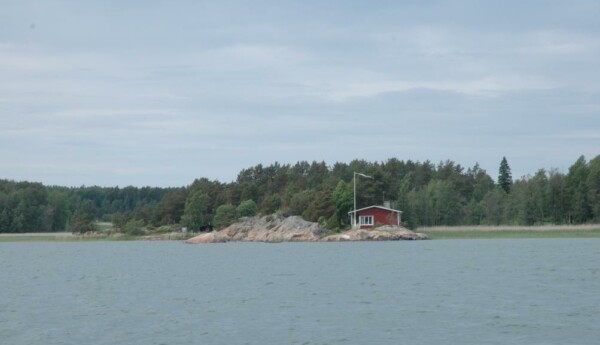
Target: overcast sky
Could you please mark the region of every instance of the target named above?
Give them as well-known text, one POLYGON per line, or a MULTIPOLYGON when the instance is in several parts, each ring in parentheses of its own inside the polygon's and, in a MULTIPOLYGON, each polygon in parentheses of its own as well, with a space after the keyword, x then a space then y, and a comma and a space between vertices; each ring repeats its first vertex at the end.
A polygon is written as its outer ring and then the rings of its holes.
POLYGON ((380 162, 392 157, 404 160, 439 162, 448 158, 468 168, 478 162, 495 179, 501 157, 506 156, 515 177, 554 167, 565 171, 581 154, 590 159, 600 153, 600 1, 243 1, 108 1, 0 0, 0 178, 37 181, 47 184, 119 186, 183 186, 202 176, 226 182, 234 180, 240 170, 261 163, 308 161, 348 162, 355 158, 380 162))

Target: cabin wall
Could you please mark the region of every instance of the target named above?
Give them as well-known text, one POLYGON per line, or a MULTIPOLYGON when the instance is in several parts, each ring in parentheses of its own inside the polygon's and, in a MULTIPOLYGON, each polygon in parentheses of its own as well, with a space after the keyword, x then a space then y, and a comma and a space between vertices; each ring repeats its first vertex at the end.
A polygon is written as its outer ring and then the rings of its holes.
MULTIPOLYGON (((377 208, 372 208, 364 210, 358 212, 358 216, 370 216, 368 215, 374 216, 374 221, 375 225, 398 225, 398 213, 385 210, 377 208)), ((369 228, 373 226, 367 225, 361 225, 361 228, 369 228)))

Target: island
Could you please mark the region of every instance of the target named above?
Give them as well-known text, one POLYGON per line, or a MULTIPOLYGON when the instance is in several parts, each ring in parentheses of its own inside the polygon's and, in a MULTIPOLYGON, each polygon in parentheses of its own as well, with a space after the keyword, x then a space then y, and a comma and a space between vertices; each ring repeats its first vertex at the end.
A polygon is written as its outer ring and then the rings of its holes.
POLYGON ((332 233, 318 223, 306 221, 301 216, 292 216, 286 217, 275 215, 247 217, 241 219, 237 222, 221 230, 204 233, 186 240, 185 243, 194 244, 204 243, 245 242, 265 242, 269 243, 288 242, 330 242, 353 241, 383 241, 406 240, 421 240, 428 239, 427 235, 409 230, 404 227, 387 225, 368 230, 362 229, 354 229, 338 233, 332 233))

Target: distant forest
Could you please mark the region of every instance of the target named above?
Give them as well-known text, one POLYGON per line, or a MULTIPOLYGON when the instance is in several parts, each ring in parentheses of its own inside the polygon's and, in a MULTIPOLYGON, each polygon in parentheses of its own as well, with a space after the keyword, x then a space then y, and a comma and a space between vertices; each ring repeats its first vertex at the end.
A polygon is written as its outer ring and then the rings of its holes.
POLYGON ((196 231, 225 226, 241 216, 260 214, 300 215, 311 221, 316 221, 333 230, 347 228, 350 222, 348 213, 353 207, 353 172, 359 172, 373 178, 358 176, 356 186, 358 208, 390 201, 393 207, 403 211, 403 219, 407 227, 446 225, 505 225, 580 224, 600 221, 600 155, 588 162, 582 155, 565 173, 555 170, 539 170, 534 174, 513 180, 507 159, 500 162, 496 180, 477 165, 466 169, 450 160, 440 163, 404 161, 393 158, 383 162, 369 162, 360 160, 328 166, 325 162, 299 162, 293 165, 275 163, 268 166, 258 165, 241 171, 235 182, 225 183, 204 178, 197 179, 188 186, 178 188, 134 187, 76 187, 45 186, 40 183, 0 180, 0 232, 46 232, 72 230, 78 232, 92 231, 96 221, 113 222, 118 229, 123 229, 132 224, 148 228, 184 226, 196 231))

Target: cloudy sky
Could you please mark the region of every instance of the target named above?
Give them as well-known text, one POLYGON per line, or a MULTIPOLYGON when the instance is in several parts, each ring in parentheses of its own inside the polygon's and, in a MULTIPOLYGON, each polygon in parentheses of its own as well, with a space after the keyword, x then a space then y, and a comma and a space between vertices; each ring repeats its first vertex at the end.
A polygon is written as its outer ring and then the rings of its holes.
POLYGON ((0 178, 40 181, 46 184, 121 186, 129 185, 184 186, 201 176, 231 182, 241 169, 261 163, 308 161, 348 162, 355 158, 381 162, 389 158, 438 162, 449 158, 468 168, 477 162, 495 178, 502 155, 507 157, 515 177, 554 167, 565 171, 581 155, 592 158, 600 153, 600 1, 582 1, 222 1, 0 0, 0 178))

